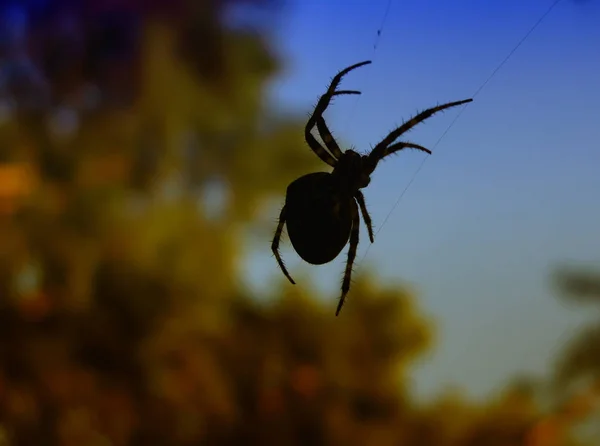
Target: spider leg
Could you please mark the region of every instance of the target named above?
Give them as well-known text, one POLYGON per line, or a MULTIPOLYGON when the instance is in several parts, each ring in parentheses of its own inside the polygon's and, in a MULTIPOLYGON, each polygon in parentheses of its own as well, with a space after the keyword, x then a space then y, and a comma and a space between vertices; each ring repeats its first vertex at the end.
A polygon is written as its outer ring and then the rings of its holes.
POLYGON ((341 71, 335 75, 327 89, 326 93, 321 96, 313 112, 306 123, 305 130, 305 138, 308 144, 321 160, 333 167, 336 165, 337 161, 331 154, 326 151, 311 133, 313 127, 325 111, 330 103, 333 96, 337 95, 352 94, 360 94, 360 92, 352 90, 345 90, 335 91, 344 75, 350 71, 367 64, 371 64, 371 61, 365 61, 353 65, 341 71))
POLYGON ((384 152, 383 157, 389 155, 406 148, 410 148, 415 149, 431 154, 431 150, 428 149, 420 145, 408 142, 398 142, 387 147, 384 152))
POLYGON ((286 268, 282 258, 279 252, 279 245, 282 233, 286 218, 286 208, 284 204, 280 214, 277 227, 274 236, 272 243, 272 251, 283 273, 292 284, 295 284, 295 282, 291 277, 289 273, 286 268))
POLYGON ((472 102, 473 99, 465 99, 467 100, 458 101, 445 104, 430 108, 421 112, 391 132, 379 143, 375 147, 368 156, 374 166, 386 153, 386 148, 391 144, 401 135, 423 121, 427 119, 437 112, 453 107, 467 103, 472 102))
POLYGON ((316 154, 320 159, 329 165, 333 167, 337 164, 337 160, 328 152, 322 146, 312 134, 310 129, 307 124, 305 131, 305 139, 309 146, 316 154))
POLYGON ((355 202, 353 200, 351 209, 352 213, 352 228, 350 236, 350 244, 348 252, 348 256, 343 280, 342 285, 342 293, 337 307, 336 314, 338 316, 344 303, 345 299, 350 287, 352 268, 356 256, 359 239, 360 222, 358 209, 355 202))
POLYGON ((428 154, 432 153, 430 150, 420 145, 408 142, 399 142, 384 148, 381 152, 381 156, 376 159, 367 158, 366 164, 366 169, 369 175, 374 171, 378 162, 385 157, 394 153, 401 150, 408 148, 416 149, 424 152, 428 154))
MULTIPOLYGON (((332 97, 337 94, 360 94, 356 91, 349 91, 343 90, 336 93, 336 89, 343 77, 349 72, 360 67, 371 63, 371 61, 364 61, 343 69, 334 76, 325 94, 320 97, 312 117, 310 118, 316 118, 324 113, 330 102, 332 97)), ((308 119, 311 127, 315 124, 313 119, 308 119)))
MULTIPOLYGON (((330 96, 321 112, 316 114, 323 99, 328 93, 327 93, 320 98, 318 103, 308 121, 305 127, 305 138, 308 144, 321 160, 333 167, 337 164, 337 159, 342 154, 338 146, 338 151, 331 147, 331 142, 327 141, 328 138, 323 136, 319 127, 319 123, 322 119, 324 125, 324 120, 322 114, 330 103, 331 98, 330 96), (333 156, 328 152, 323 147, 317 140, 312 133, 312 129, 315 124, 315 119, 317 122, 317 128, 328 149, 332 150, 333 156)), ((360 94, 360 91, 348 90, 343 90, 339 91, 335 91, 330 95, 360 94)), ((329 130, 327 128, 327 133, 337 148, 337 146, 329 130)))
POLYGON ((339 159, 343 154, 339 146, 330 131, 324 119, 321 115, 317 120, 317 128, 320 135, 327 148, 332 153, 335 158, 339 159))
POLYGON ((344 95, 361 94, 361 92, 357 90, 336 90, 330 95, 333 96, 340 95, 344 95))
POLYGON ((366 208, 365 198, 363 194, 360 190, 356 192, 355 197, 359 205, 364 222, 367 227, 368 232, 371 243, 374 243, 374 235, 373 231, 371 218, 366 208))

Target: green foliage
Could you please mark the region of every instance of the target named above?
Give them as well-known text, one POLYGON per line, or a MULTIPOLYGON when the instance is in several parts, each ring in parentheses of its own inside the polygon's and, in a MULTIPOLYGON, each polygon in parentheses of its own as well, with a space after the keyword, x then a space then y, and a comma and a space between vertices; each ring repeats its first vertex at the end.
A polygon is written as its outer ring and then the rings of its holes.
POLYGON ((597 303, 600 302, 600 274, 598 271, 582 270, 578 270, 571 268, 562 268, 555 274, 555 281, 559 289, 563 292, 563 297, 584 302, 588 301, 597 303))
MULTIPOLYGON (((557 382, 563 386, 580 378, 592 378, 596 380, 600 379, 600 317, 587 327, 582 328, 578 334, 572 339, 561 354, 557 367, 557 382)), ((568 301, 600 307, 600 273, 586 270, 578 270, 571 268, 562 268, 555 274, 555 282, 561 292, 561 297, 568 301)))

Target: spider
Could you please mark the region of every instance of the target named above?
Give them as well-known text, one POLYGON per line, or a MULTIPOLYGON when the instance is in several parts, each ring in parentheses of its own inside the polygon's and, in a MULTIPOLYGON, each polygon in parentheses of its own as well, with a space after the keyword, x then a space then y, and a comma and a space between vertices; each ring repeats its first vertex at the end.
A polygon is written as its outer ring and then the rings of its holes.
POLYGON ((350 244, 336 316, 338 316, 350 287, 352 268, 356 256, 360 229, 359 208, 367 228, 370 241, 374 242, 372 223, 361 190, 369 185, 371 176, 380 160, 387 156, 406 148, 415 149, 431 154, 427 148, 410 142, 395 142, 401 135, 439 111, 471 102, 472 98, 436 106, 423 111, 393 130, 366 155, 362 155, 350 149, 343 152, 329 130, 323 115, 334 96, 361 94, 354 90, 336 90, 343 76, 354 69, 372 63, 364 61, 343 69, 334 76, 326 92, 320 98, 305 127, 305 139, 310 147, 322 161, 333 167, 333 171, 310 173, 295 180, 287 187, 285 203, 280 213, 272 244, 272 250, 283 273, 291 283, 296 284, 287 270, 279 252, 280 239, 285 223, 293 248, 303 260, 314 265, 326 264, 336 258, 349 240, 350 244), (320 144, 311 132, 315 125, 327 149, 320 144))

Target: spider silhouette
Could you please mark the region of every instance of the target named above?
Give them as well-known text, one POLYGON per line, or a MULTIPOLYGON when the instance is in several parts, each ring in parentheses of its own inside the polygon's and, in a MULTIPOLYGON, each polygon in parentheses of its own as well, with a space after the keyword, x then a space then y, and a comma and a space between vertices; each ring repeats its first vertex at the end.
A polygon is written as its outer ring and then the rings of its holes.
POLYGON ((395 142, 401 135, 439 111, 473 101, 469 99, 436 106, 423 111, 393 130, 365 156, 351 150, 342 151, 328 128, 323 115, 334 96, 360 94, 354 90, 336 90, 343 76, 354 69, 372 63, 364 61, 345 68, 334 76, 326 92, 320 98, 305 127, 305 139, 310 147, 322 161, 333 167, 333 171, 311 173, 294 180, 287 188, 285 202, 279 216, 278 223, 272 243, 272 250, 283 273, 291 283, 296 284, 287 270, 279 252, 279 244, 284 225, 286 224, 290 240, 295 250, 304 261, 316 265, 325 264, 335 259, 350 239, 350 246, 341 288, 342 292, 336 312, 338 316, 350 287, 352 268, 356 256, 360 228, 359 207, 372 244, 374 239, 371 219, 366 208, 364 196, 361 190, 369 185, 371 176, 380 160, 387 156, 406 148, 415 149, 431 154, 427 148, 410 142, 395 142), (320 144, 311 132, 315 126, 327 149, 320 144))

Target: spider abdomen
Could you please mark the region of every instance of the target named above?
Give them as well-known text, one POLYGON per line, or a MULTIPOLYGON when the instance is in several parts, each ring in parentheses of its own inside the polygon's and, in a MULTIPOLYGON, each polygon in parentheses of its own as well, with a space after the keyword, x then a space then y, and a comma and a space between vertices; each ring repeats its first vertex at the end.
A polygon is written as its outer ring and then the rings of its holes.
POLYGON ((331 174, 323 172, 306 174, 293 182, 287 187, 286 202, 286 222, 288 234, 291 242, 298 255, 306 262, 316 265, 328 263, 337 257, 348 241, 352 225, 351 207, 354 197, 343 194, 336 185, 331 174))

